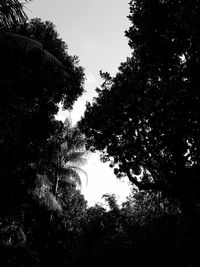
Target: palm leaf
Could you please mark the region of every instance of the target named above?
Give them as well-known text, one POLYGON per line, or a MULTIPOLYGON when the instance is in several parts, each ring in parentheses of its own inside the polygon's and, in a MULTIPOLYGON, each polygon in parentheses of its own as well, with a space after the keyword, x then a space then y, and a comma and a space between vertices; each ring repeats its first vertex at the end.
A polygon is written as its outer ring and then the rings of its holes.
POLYGON ((42 49, 42 45, 41 43, 37 41, 32 39, 25 36, 14 33, 8 32, 4 32, 0 34, 1 42, 1 48, 5 50, 3 51, 10 51, 10 50, 23 53, 25 54, 29 54, 32 50, 37 49, 35 50, 40 50, 42 49))
POLYGON ((30 2, 30 0, 26 0, 23 2, 16 0, 0 0, 0 21, 2 25, 2 26, 7 28, 11 26, 16 23, 23 23, 27 20, 27 16, 23 10, 23 5, 24 7, 25 2, 30 2))
MULTIPOLYGON (((56 82, 65 84, 66 81, 69 76, 65 69, 64 65, 55 57, 47 51, 43 49, 43 45, 39 42, 28 37, 13 33, 8 32, 4 32, 0 34, 0 55, 4 56, 6 55, 4 54, 9 55, 10 53, 18 55, 21 55, 21 57, 25 58, 29 65, 34 65, 38 71, 38 72, 42 72, 48 69, 54 70, 54 73, 60 74, 60 80, 56 82)), ((51 81, 55 83, 53 78, 51 81)))
POLYGON ((71 179, 78 185, 81 187, 82 186, 82 182, 81 177, 79 173, 83 174, 85 176, 86 180, 86 184, 88 183, 88 179, 87 172, 85 171, 81 168, 77 166, 71 165, 72 166, 68 165, 63 168, 63 169, 67 175, 67 173, 70 173, 71 174, 70 178, 69 176, 67 177, 66 175, 66 177, 68 180, 71 179))
POLYGON ((72 164, 75 165, 82 165, 86 164, 86 158, 84 158, 85 154, 85 152, 83 151, 71 151, 69 152, 64 150, 62 151, 62 155, 63 163, 66 165, 72 164))
POLYGON ((49 180, 46 175, 39 175, 38 173, 36 181, 36 186, 32 192, 31 192, 34 198, 38 201, 40 205, 44 206, 48 209, 52 211, 56 211, 60 212, 62 211, 62 207, 61 206, 54 195, 50 190, 51 190, 51 184, 49 180))

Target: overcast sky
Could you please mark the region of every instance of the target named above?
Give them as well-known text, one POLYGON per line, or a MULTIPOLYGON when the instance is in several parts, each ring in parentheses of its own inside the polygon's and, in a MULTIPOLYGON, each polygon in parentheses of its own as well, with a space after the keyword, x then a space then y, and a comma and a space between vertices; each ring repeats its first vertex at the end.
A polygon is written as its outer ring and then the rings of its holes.
MULTIPOLYGON (((71 114, 73 123, 76 123, 84 112, 85 101, 91 101, 96 94, 95 90, 102 82, 99 76, 99 70, 107 71, 114 76, 121 62, 125 61, 130 54, 130 50, 128 46, 128 41, 124 34, 125 30, 129 28, 130 24, 127 18, 129 11, 129 0, 40 0, 35 0, 27 6, 27 13, 30 18, 39 17, 43 20, 51 20, 55 25, 60 37, 68 44, 68 51, 70 55, 77 55, 80 60, 80 65, 84 67, 87 79, 85 83, 85 94, 75 103, 74 108, 71 114)), ((100 163, 98 155, 91 156, 85 169, 87 170, 89 179, 87 187, 83 187, 83 192, 90 205, 100 200, 103 193, 117 193, 122 199, 129 192, 125 182, 123 183, 116 179, 111 168, 106 164, 100 163)), ((61 113, 60 118, 66 116, 66 113, 61 113)))

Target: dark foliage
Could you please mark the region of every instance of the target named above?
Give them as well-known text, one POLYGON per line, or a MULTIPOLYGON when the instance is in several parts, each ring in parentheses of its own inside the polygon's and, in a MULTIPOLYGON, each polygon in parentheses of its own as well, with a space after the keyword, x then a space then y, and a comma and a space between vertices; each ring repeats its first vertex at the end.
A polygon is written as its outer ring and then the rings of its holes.
POLYGON ((88 145, 91 150, 101 150, 103 161, 110 161, 115 173, 118 177, 128 176, 131 182, 140 189, 147 190, 160 191, 166 196, 174 197, 179 200, 182 210, 187 213, 198 209, 200 182, 199 178, 200 168, 199 134, 200 130, 199 95, 199 73, 200 69, 199 56, 200 33, 199 28, 200 7, 198 1, 166 1, 156 0, 131 1, 129 18, 133 24, 126 33, 130 46, 133 50, 132 57, 120 66, 119 71, 113 79, 107 72, 101 74, 105 81, 101 89, 97 89, 98 96, 92 104, 88 103, 86 112, 80 124, 82 129, 88 138, 88 145))
POLYGON ((0 147, 1 199, 2 211, 5 201, 7 205, 6 208, 12 207, 12 203, 16 201, 16 193, 20 199, 19 190, 32 186, 36 176, 36 171, 49 138, 55 134, 61 126, 59 122, 54 119, 54 115, 58 112, 58 103, 63 101, 65 108, 72 107, 73 103, 83 91, 83 69, 77 65, 77 61, 72 57, 68 55, 65 43, 59 38, 57 33, 53 24, 36 19, 26 24, 13 27, 12 32, 10 28, 0 34, 1 43, 0 45, 1 63, 0 67, 1 71, 0 78, 1 89, 0 98, 0 120, 1 142, 0 147), (42 34, 47 37, 42 38, 42 34))
POLYGON ((143 193, 145 197, 135 213, 142 224, 135 232, 131 232, 131 253, 135 253, 132 262, 136 266, 195 266, 195 261, 198 257, 195 241, 199 234, 197 223, 199 219, 200 173, 200 145, 199 133, 200 129, 199 96, 199 73, 200 69, 199 60, 199 23, 200 7, 198 1, 177 1, 144 0, 140 1, 131 1, 129 18, 133 24, 125 34, 129 39, 129 45, 133 49, 132 56, 122 63, 116 76, 112 77, 107 73, 101 73, 104 82, 92 104, 88 103, 85 114, 80 123, 80 127, 86 135, 88 140, 88 146, 92 151, 97 150, 102 151, 102 161, 109 161, 117 177, 127 176, 132 183, 143 193), (167 207, 172 213, 158 217, 155 213, 151 216, 153 210, 148 208, 148 200, 150 195, 161 196, 163 206, 165 201, 176 204, 180 214, 173 215, 172 205, 167 207))
MULTIPOLYGON (((187 229, 187 221, 177 212, 173 214, 169 212, 164 212, 163 208, 151 204, 149 208, 143 209, 143 215, 136 210, 146 203, 142 200, 139 202, 134 200, 132 195, 132 201, 125 202, 122 208, 117 207, 117 204, 110 206, 110 211, 106 211, 101 207, 97 205, 87 210, 87 223, 84 227, 85 238, 84 241, 84 249, 86 250, 81 261, 84 265, 93 266, 136 266, 140 267, 147 266, 188 266, 188 264, 195 266, 193 250, 195 246, 190 247, 187 243, 191 244, 187 229), (149 213, 151 212, 151 218, 149 213)), ((108 203, 113 203, 113 196, 107 196, 108 203)), ((199 230, 195 233, 199 236, 199 230)))
MULTIPOLYGON (((53 23, 49 21, 43 21, 38 18, 32 20, 23 24, 16 24, 9 28, 9 31, 16 32, 19 34, 24 35, 32 39, 41 43, 44 49, 50 53, 63 64, 64 68, 67 73, 66 81, 62 89, 62 101, 65 109, 72 108, 73 104, 77 99, 83 92, 84 73, 82 67, 78 65, 79 61, 77 56, 73 56, 69 55, 67 49, 67 45, 59 36, 53 23)), ((55 81, 55 77, 48 76, 48 86, 54 87, 52 83, 56 82, 58 87, 59 81, 63 77, 58 77, 55 81)), ((47 68, 47 63, 44 67, 47 68)))
POLYGON ((89 149, 102 151, 102 160, 109 161, 118 177, 126 175, 139 190, 133 189, 133 193, 120 208, 114 195, 105 195, 104 197, 109 207, 107 211, 99 205, 89 208, 84 198, 76 188, 80 182, 80 167, 76 163, 83 163, 85 152, 85 139, 78 127, 71 127, 69 120, 64 123, 55 120, 54 116, 58 110, 57 103, 62 102, 65 108, 71 108, 74 102, 83 91, 83 70, 78 65, 77 57, 68 56, 66 44, 59 38, 54 25, 50 22, 43 22, 38 18, 27 23, 21 4, 12 1, 0 1, 0 57, 0 214, 0 266, 40 267, 51 266, 68 266, 72 267, 87 266, 98 267, 102 266, 167 267, 180 267, 196 266, 199 259, 198 243, 200 236, 199 225, 200 221, 199 206, 199 94, 198 89, 199 77, 199 19, 200 7, 198 1, 171 1, 151 0, 131 1, 129 17, 133 24, 126 34, 133 52, 132 57, 120 66, 119 71, 113 79, 108 73, 100 73, 105 80, 101 89, 97 89, 99 95, 92 104, 88 104, 85 116, 79 124, 87 136, 89 149))

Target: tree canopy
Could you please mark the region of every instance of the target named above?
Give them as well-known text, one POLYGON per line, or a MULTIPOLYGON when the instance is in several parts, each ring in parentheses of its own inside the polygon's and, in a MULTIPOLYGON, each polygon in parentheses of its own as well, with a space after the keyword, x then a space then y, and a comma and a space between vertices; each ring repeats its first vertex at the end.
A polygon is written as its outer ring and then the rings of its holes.
POLYGON ((196 266, 199 259, 198 241, 200 237, 199 184, 199 95, 198 91, 199 75, 199 1, 139 0, 131 1, 129 17, 133 24, 126 33, 130 45, 133 50, 132 57, 122 63, 116 76, 112 77, 107 73, 100 72, 104 82, 101 89, 97 89, 98 96, 92 104, 88 104, 85 116, 80 123, 85 136, 78 126, 72 126, 69 120, 63 122, 55 120, 59 102, 66 108, 72 108, 74 102, 83 92, 84 70, 79 66, 77 57, 68 56, 67 46, 59 37, 53 23, 35 19, 27 22, 23 7, 17 0, 0 1, 0 181, 0 266, 36 267, 55 266, 97 266, 147 266, 164 267, 179 266, 183 267, 196 266), (140 190, 134 188, 126 202, 119 206, 114 195, 103 195, 110 209, 106 210, 98 204, 89 208, 79 189, 81 166, 85 161, 86 150, 85 143, 86 135, 90 149, 102 151, 102 160, 109 161, 118 177, 127 176, 140 190), (190 211, 189 217, 181 211, 190 211))
POLYGON ((62 127, 61 122, 56 121, 54 117, 58 111, 58 104, 62 101, 64 108, 71 108, 76 99, 82 94, 84 77, 83 68, 79 66, 77 57, 69 56, 67 50, 67 45, 59 38, 54 25, 50 22, 42 22, 39 18, 23 24, 15 24, 3 29, 0 34, 0 47, 1 63, 0 68, 1 72, 0 77, 1 90, 0 95, 0 128, 1 132, 0 155, 1 191, 2 189, 1 198, 7 200, 7 205, 9 206, 8 200, 12 202, 16 200, 13 194, 19 194, 20 190, 14 190, 14 188, 20 188, 33 185, 32 184, 36 178, 36 170, 34 166, 39 166, 43 151, 47 144, 50 137, 56 134, 62 127))
POLYGON ((81 127, 88 139, 88 145, 91 150, 101 150, 103 161, 110 161, 115 172, 118 177, 127 176, 139 189, 160 191, 164 194, 177 197, 184 206, 198 205, 199 197, 199 180, 198 176, 200 169, 200 144, 199 133, 200 129, 199 96, 199 53, 200 35, 199 23, 200 7, 198 1, 179 1, 144 0, 140 1, 131 1, 129 18, 132 24, 126 34, 129 39, 129 44, 132 49, 132 56, 122 63, 116 76, 112 77, 107 73, 100 73, 104 80, 101 88, 97 89, 98 95, 92 103, 88 103, 85 114, 80 123, 81 127))

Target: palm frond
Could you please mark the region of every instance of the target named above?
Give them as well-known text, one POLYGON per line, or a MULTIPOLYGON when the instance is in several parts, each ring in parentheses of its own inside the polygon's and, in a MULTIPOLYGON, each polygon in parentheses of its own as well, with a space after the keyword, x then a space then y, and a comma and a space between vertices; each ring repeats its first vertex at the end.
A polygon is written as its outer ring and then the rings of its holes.
POLYGON ((30 2, 30 0, 21 1, 15 0, 0 0, 0 21, 3 27, 9 28, 11 26, 16 23, 23 23, 28 19, 27 16, 23 10, 24 5, 26 2, 30 2))
POLYGON ((48 66, 48 68, 60 73, 60 82, 64 82, 64 84, 66 80, 69 76, 67 72, 66 73, 65 68, 61 62, 55 57, 47 51, 43 49, 43 45, 39 42, 28 37, 13 33, 9 32, 4 32, 0 34, 0 53, 4 53, 10 54, 10 52, 15 53, 17 54, 15 55, 22 55, 31 65, 34 61, 34 63, 39 71, 43 71, 47 69, 48 66))
POLYGON ((87 173, 81 168, 79 166, 86 163, 86 158, 85 141, 82 134, 80 132, 76 127, 72 127, 70 120, 67 119, 64 124, 64 130, 61 137, 61 142, 58 149, 56 150, 55 155, 51 163, 52 168, 55 170, 52 178, 54 181, 54 193, 56 196, 60 194, 58 192, 63 190, 63 186, 65 183, 71 183, 75 186, 81 188, 82 186, 82 177, 83 179, 82 173, 86 178, 86 185, 88 181, 87 173))
POLYGON ((33 197, 38 201, 40 205, 44 206, 48 209, 52 211, 62 212, 62 208, 58 201, 57 202, 56 198, 50 190, 51 190, 51 184, 48 179, 45 175, 37 175, 36 183, 36 187, 35 188, 32 192, 33 197))
POLYGON ((63 134, 63 138, 64 140, 62 145, 62 149, 64 149, 68 151, 85 151, 85 139, 83 135, 79 131, 76 127, 72 127, 69 129, 65 129, 64 133, 63 134))
POLYGON ((70 171, 74 173, 74 177, 72 174, 71 178, 72 180, 75 179, 75 183, 76 181, 78 185, 81 186, 82 186, 82 182, 81 177, 79 173, 83 174, 85 176, 86 180, 86 185, 88 182, 88 176, 86 171, 85 171, 81 168, 80 167, 71 165, 71 166, 69 165, 63 169, 68 170, 72 170, 70 171))
POLYGON ((60 179, 58 180, 63 181, 75 184, 76 185, 81 186, 82 182, 81 183, 81 178, 77 171, 69 167, 70 168, 66 168, 64 167, 59 169, 60 179))
POLYGON ((17 52, 21 52, 25 54, 27 54, 31 51, 35 49, 40 50, 42 49, 42 44, 39 42, 30 38, 14 33, 8 32, 4 32, 0 34, 1 45, 1 49, 4 49, 5 52, 12 50, 16 51, 17 52))
POLYGON ((65 166, 70 165, 78 165, 78 166, 86 164, 86 160, 87 161, 85 157, 83 156, 85 156, 85 152, 83 151, 70 151, 70 152, 63 150, 62 152, 62 156, 63 162, 65 166))
MULTIPOLYGON (((43 50, 43 53, 41 59, 41 64, 43 68, 44 69, 50 65, 54 68, 57 69, 55 68, 60 68, 64 69, 65 68, 63 64, 55 57, 52 54, 45 50, 43 50)), ((67 77, 69 76, 66 73, 67 77)))

